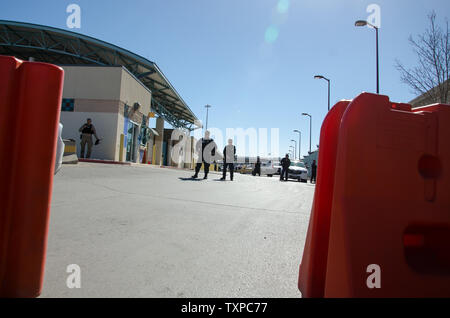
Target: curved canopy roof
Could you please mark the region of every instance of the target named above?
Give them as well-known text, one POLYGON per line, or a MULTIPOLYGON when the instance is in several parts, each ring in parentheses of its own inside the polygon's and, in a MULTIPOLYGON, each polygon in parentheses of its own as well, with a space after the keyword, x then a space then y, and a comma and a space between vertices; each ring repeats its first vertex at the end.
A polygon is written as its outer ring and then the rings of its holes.
POLYGON ((0 54, 15 56, 26 61, 30 56, 39 61, 60 65, 83 65, 124 66, 147 87, 152 91, 152 108, 169 123, 176 127, 183 127, 191 129, 197 118, 158 67, 155 63, 127 50, 97 39, 73 32, 51 27, 27 23, 0 20, 0 54))

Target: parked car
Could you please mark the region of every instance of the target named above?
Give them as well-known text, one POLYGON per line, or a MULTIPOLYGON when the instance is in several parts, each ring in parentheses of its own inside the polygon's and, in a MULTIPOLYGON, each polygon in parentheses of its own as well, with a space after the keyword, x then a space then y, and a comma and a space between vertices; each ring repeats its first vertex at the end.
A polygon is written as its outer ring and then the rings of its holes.
POLYGON ((276 173, 275 171, 274 175, 279 175, 281 174, 282 166, 281 168, 281 164, 278 160, 277 162, 273 162, 272 165, 272 167, 275 169, 276 173))
POLYGON ((288 179, 293 179, 306 183, 308 179, 308 171, 304 163, 300 161, 292 161, 288 171, 288 179))
POLYGON ((238 164, 235 164, 234 167, 235 172, 239 172, 239 170, 243 167, 238 164))
POLYGON ((252 172, 254 169, 254 167, 250 164, 246 164, 241 167, 240 172, 242 174, 252 174, 252 172))
POLYGON ((271 177, 274 175, 280 174, 279 168, 276 165, 275 167, 275 163, 280 164, 277 162, 269 161, 267 162, 263 162, 261 165, 261 175, 268 175, 266 176, 271 177))

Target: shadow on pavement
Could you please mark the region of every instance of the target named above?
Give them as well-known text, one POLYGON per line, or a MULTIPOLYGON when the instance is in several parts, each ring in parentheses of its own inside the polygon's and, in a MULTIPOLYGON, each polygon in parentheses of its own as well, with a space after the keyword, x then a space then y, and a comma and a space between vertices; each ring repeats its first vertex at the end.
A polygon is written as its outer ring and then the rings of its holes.
POLYGON ((310 182, 299 182, 298 180, 290 179, 287 181, 280 180, 280 182, 291 183, 297 183, 306 184, 310 184, 310 182))
POLYGON ((203 181, 203 178, 197 178, 195 179, 191 177, 187 178, 179 177, 179 180, 184 181, 192 181, 196 182, 203 181))

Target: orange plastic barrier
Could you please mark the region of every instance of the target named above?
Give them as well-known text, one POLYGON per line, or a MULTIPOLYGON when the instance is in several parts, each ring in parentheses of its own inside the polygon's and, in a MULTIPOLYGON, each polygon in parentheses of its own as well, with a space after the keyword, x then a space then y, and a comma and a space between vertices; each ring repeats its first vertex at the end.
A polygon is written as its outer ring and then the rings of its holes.
POLYGON ((63 85, 63 70, 57 66, 41 63, 23 62, 12 57, 0 56, 0 216, 0 297, 37 297, 42 290, 51 194, 55 162, 57 136, 63 85))
POLYGON ((324 293, 327 258, 331 211, 333 195, 334 178, 339 130, 342 117, 350 101, 341 101, 334 106, 329 112, 322 125, 319 150, 316 188, 305 247, 304 249, 299 278, 299 288, 304 298, 322 298, 324 293), (313 235, 313 233, 318 233, 318 235, 313 235))
MULTIPOLYGON (((328 177, 334 179, 334 185, 328 194, 320 196, 323 179, 318 178, 313 212, 300 273, 300 288, 307 297, 378 297, 450 297, 450 105, 433 105, 412 110, 410 105, 390 103, 389 97, 364 93, 353 100, 347 107, 342 117, 338 135, 334 178, 331 173, 328 177), (326 208, 331 195, 332 197, 331 214, 326 208), (323 277, 323 262, 326 258, 326 273, 323 277), (377 284, 371 284, 375 271, 377 284), (328 236, 326 223, 330 222, 328 236), (320 204, 325 207, 318 210, 320 204)), ((322 145, 320 145, 318 174, 321 165, 322 145)), ((327 163, 328 167, 332 167, 334 163, 327 163)))

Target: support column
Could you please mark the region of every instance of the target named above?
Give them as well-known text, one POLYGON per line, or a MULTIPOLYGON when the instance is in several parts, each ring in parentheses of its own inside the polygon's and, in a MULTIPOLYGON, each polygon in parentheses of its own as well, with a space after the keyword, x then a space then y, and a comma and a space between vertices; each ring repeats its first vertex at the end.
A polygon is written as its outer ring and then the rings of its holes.
POLYGON ((185 137, 186 139, 184 153, 184 168, 191 169, 193 169, 192 159, 193 157, 193 137, 187 134, 185 137))
POLYGON ((156 130, 159 135, 160 136, 155 136, 155 165, 162 165, 162 152, 163 148, 164 128, 164 120, 162 117, 158 117, 156 121, 156 130))
POLYGON ((167 157, 168 155, 167 162, 167 166, 175 166, 172 156, 172 152, 173 148, 172 142, 169 138, 169 141, 167 143, 167 157))
POLYGON ((120 138, 119 151, 119 161, 121 162, 125 161, 123 160, 124 146, 124 138, 125 138, 124 134, 120 134, 120 138))
POLYGON ((150 161, 152 165, 153 163, 154 165, 153 158, 153 153, 154 139, 155 137, 153 133, 151 133, 151 136, 148 143, 147 157, 147 161, 150 161))

